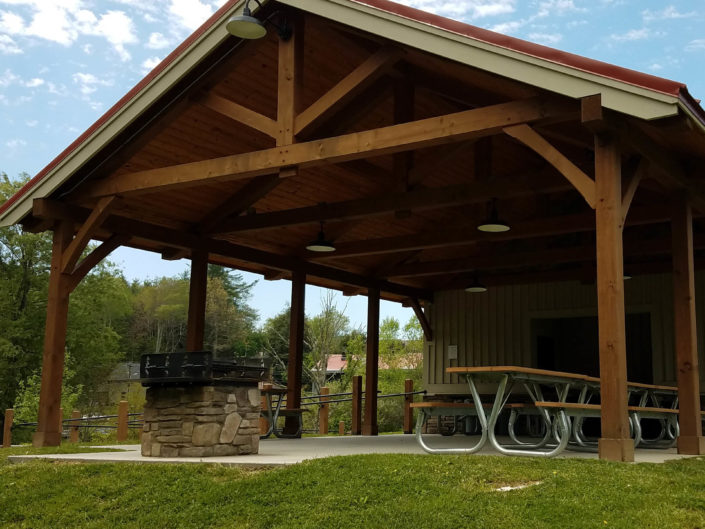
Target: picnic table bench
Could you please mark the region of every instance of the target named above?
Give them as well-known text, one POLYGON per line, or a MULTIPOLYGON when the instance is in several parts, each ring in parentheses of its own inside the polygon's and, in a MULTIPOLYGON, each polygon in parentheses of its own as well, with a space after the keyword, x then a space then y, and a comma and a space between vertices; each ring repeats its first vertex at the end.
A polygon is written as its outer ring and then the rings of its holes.
POLYGON ((264 434, 260 435, 260 439, 265 439, 273 434, 278 438, 300 438, 303 430, 303 413, 310 411, 302 408, 288 408, 282 407, 287 390, 286 388, 273 386, 268 384, 261 388, 261 392, 266 401, 266 407, 260 411, 260 416, 268 420, 268 429, 264 434), (287 433, 278 426, 278 419, 281 418, 293 417, 297 419, 297 430, 293 433, 287 433), (275 403, 273 397, 277 397, 275 403))

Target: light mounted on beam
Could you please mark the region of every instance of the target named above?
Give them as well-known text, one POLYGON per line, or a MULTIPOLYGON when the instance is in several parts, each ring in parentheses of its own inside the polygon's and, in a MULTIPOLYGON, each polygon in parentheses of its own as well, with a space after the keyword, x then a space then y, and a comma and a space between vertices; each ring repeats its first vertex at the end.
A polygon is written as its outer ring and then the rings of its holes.
MULTIPOLYGON (((291 37, 292 33, 291 29, 287 24, 285 19, 280 26, 271 20, 272 15, 263 21, 253 16, 249 7, 250 0, 247 0, 242 15, 237 15, 230 18, 226 24, 227 31, 232 35, 239 38, 251 40, 256 40, 265 37, 267 33, 265 25, 267 23, 271 24, 277 31, 280 38, 285 41, 291 37)), ((261 9, 262 6, 259 0, 254 0, 261 9)))

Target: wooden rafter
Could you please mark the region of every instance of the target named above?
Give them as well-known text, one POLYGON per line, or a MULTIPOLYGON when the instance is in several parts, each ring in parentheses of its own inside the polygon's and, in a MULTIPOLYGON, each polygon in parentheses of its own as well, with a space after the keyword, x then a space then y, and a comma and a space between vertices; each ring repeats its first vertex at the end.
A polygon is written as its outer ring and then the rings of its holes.
POLYGON ((91 238, 100 227, 105 218, 108 216, 116 201, 116 196, 108 196, 100 199, 63 254, 62 259, 61 273, 71 273, 91 238))
POLYGON ((418 300, 419 299, 410 299, 410 305, 414 312, 423 330, 425 337, 426 341, 433 341, 433 331, 431 327, 430 323, 427 317, 418 300))
POLYGON ((278 45, 278 89, 277 118, 279 129, 277 140, 277 146, 289 145, 295 142, 296 132, 296 118, 301 103, 303 66, 304 19, 300 13, 290 13, 291 20, 287 22, 293 27, 292 36, 286 40, 280 39, 278 45))
POLYGON ((71 274, 70 286, 70 290, 73 291, 83 278, 99 263, 117 248, 128 243, 131 239, 130 235, 124 234, 116 234, 107 239, 94 249, 76 266, 71 274))
POLYGON ((274 120, 239 104, 212 93, 206 93, 197 101, 201 104, 225 116, 271 137, 276 138, 279 133, 279 124, 274 120))
POLYGON ((622 201, 621 205, 622 211, 622 226, 624 226, 628 214, 635 194, 639 185, 639 184, 646 173, 648 168, 648 163, 643 158, 633 170, 629 170, 625 167, 626 185, 623 185, 622 194, 622 201))
POLYGON ((281 183, 283 178, 293 176, 297 173, 295 169, 282 170, 279 174, 265 175, 254 178, 234 194, 203 217, 197 228, 200 233, 209 233, 217 229, 220 224, 227 219, 239 215, 245 211, 256 202, 262 198, 275 188, 281 183))
MULTIPOLYGON (((300 258, 280 255, 216 239, 210 239, 191 233, 115 215, 111 215, 103 222, 103 228, 111 233, 129 235, 137 239, 149 240, 166 246, 206 251, 210 254, 241 260, 274 269, 293 272, 302 271, 311 276, 330 280, 339 283, 368 288, 379 288, 381 291, 406 297, 416 297, 426 300, 432 299, 432 293, 426 290, 374 278, 345 270, 308 262, 300 258)), ((47 199, 34 200, 33 215, 39 218, 50 218, 82 223, 90 215, 90 211, 85 208, 65 204, 47 199)))
MULTIPOLYGON (((484 254, 463 258, 405 264, 398 267, 385 276, 390 278, 431 276, 459 272, 468 272, 478 270, 489 270, 519 268, 524 267, 570 263, 595 260, 596 245, 584 245, 555 249, 515 252, 508 253, 488 252, 484 254)), ((662 239, 657 239, 646 241, 639 241, 625 245, 624 254, 630 256, 646 256, 668 254, 670 247, 670 240, 662 239)), ((696 248, 705 248, 705 237, 699 237, 696 241, 696 248)))
POLYGON ((86 185, 79 197, 97 197, 118 194, 147 193, 177 187, 184 187, 219 181, 242 179, 276 172, 282 168, 291 167, 305 168, 387 154, 496 134, 504 128, 515 124, 540 121, 547 118, 570 117, 570 108, 538 99, 517 101, 389 126, 341 136, 223 157, 116 176, 86 185))
POLYGON ((545 192, 565 189, 564 184, 555 185, 555 177, 550 180, 537 178, 535 174, 510 176, 511 185, 507 185, 506 181, 478 182, 441 188, 422 189, 396 194, 385 193, 381 195, 356 199, 348 201, 238 217, 222 223, 217 229, 217 233, 228 233, 240 231, 267 229, 326 221, 341 221, 386 214, 400 210, 426 210, 465 204, 485 202, 488 197, 507 198, 535 194, 539 188, 545 192))
POLYGON ((297 116, 295 122, 295 135, 305 135, 340 109, 380 77, 396 62, 402 57, 402 52, 398 48, 384 47, 370 57, 311 105, 297 116))
POLYGON ((528 125, 523 124, 505 128, 504 132, 522 143, 533 150, 540 155, 560 172, 564 176, 568 179, 583 197, 591 208, 595 209, 595 187, 594 180, 587 175, 570 160, 528 125))
MULTIPOLYGON (((525 239, 594 231, 595 227, 594 213, 587 213, 523 221, 505 233, 484 233, 471 226, 449 227, 441 231, 436 229, 408 235, 349 241, 337 243, 335 252, 327 255, 315 255, 312 251, 306 254, 309 259, 324 261, 366 255, 378 255, 416 250, 475 244, 482 241, 491 242, 525 239)), ((627 226, 634 226, 663 223, 669 220, 667 206, 656 207, 633 207, 627 220, 627 226)))

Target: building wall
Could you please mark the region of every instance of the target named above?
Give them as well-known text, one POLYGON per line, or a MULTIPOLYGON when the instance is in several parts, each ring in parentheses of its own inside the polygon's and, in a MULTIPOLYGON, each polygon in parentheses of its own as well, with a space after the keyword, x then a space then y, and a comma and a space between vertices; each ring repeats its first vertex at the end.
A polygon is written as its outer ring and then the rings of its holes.
MULTIPOLYGON (((466 383, 456 375, 445 374, 445 368, 453 366, 503 365, 537 366, 532 349, 531 322, 532 318, 551 318, 593 316, 597 314, 596 288, 594 284, 582 284, 578 282, 563 282, 550 284, 519 285, 491 288, 483 294, 472 294, 461 291, 438 292, 433 303, 426 310, 434 332, 434 341, 425 343, 424 358, 424 386, 431 393, 468 393, 466 383), (449 346, 457 346, 457 360, 449 359, 449 346)), ((625 282, 625 303, 627 313, 649 312, 651 317, 653 383, 675 384, 673 342, 672 279, 670 274, 635 277, 625 282)), ((699 272, 696 276, 696 309, 700 363, 703 367, 703 328, 701 315, 705 316, 705 275, 699 272)))

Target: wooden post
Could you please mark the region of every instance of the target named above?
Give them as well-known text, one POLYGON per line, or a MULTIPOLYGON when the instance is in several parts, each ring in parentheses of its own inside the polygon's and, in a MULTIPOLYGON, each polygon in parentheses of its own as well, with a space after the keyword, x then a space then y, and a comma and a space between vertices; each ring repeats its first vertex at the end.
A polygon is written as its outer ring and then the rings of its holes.
POLYGON ((368 305, 366 371, 365 390, 365 411, 363 427, 363 435, 378 435, 377 408, 378 370, 379 348, 379 322, 380 292, 378 288, 368 288, 368 305))
POLYGON ((685 195, 680 195, 673 203, 671 222, 673 253, 673 286, 675 346, 679 403, 679 417, 680 435, 677 442, 678 453, 699 455, 705 453, 705 439, 702 434, 696 321, 692 213, 691 207, 685 195))
POLYGON ((117 427, 117 441, 119 442, 126 441, 128 436, 128 422, 129 418, 128 411, 128 402, 123 400, 119 402, 118 408, 117 427))
POLYGON ((303 70, 302 66, 303 48, 303 21, 301 17, 291 12, 290 26, 292 30, 291 38, 284 40, 279 39, 278 60, 278 104, 277 119, 279 130, 277 141, 277 146, 289 145, 295 142, 295 119, 300 109, 302 76, 303 70))
POLYGON ((619 149, 612 139, 597 134, 595 144, 595 178, 596 196, 597 281, 600 379, 601 389, 601 437, 599 441, 599 455, 601 459, 624 461, 634 461, 634 446, 630 434, 628 414, 624 290, 622 223, 621 162, 619 149))
POLYGON ((207 288, 208 258, 208 253, 203 251, 193 251, 192 256, 187 327, 186 348, 187 351, 203 351, 205 324, 205 319, 207 288))
POLYGON ((404 396, 403 430, 404 434, 409 434, 413 433, 413 411, 411 407, 413 400, 413 395, 410 395, 414 390, 413 380, 409 379, 405 379, 405 385, 404 392, 408 394, 404 396))
POLYGON ((79 422, 77 421, 81 419, 81 413, 77 410, 73 410, 71 418, 72 418, 70 430, 70 443, 78 443, 79 439, 79 422))
POLYGON ((61 433, 58 428, 59 422, 62 384, 65 355, 65 346, 71 276, 61 273, 63 254, 73 237, 73 225, 67 221, 62 221, 55 226, 53 237, 51 267, 50 272, 42 368, 42 373, 37 430, 32 438, 34 447, 57 446, 61 443, 61 433))
MULTIPOLYGON (((273 385, 269 383, 263 383, 262 386, 261 407, 261 412, 266 413, 268 408, 267 397, 264 392, 272 389, 273 385)), ((260 435, 266 434, 269 428, 269 422, 266 417, 260 416, 259 421, 260 435)))
MULTIPOLYGON (((292 274, 292 291, 290 322, 288 371, 287 396, 286 409, 297 409, 301 407, 301 396, 304 338, 305 296, 306 275, 302 272, 297 271, 292 274)), ((299 427, 298 417, 286 417, 285 421, 284 432, 288 434, 295 434, 299 427)))
POLYGON ((11 445, 11 438, 12 434, 11 430, 14 419, 14 409, 7 409, 4 416, 3 439, 3 448, 9 448, 11 445))
POLYGON ((340 436, 344 436, 345 434, 345 422, 343 421, 339 421, 339 432, 338 432, 340 436))
POLYGON ((362 414, 362 376, 352 376, 352 412, 351 435, 361 435, 362 431, 362 420, 361 422, 362 414))
MULTIPOLYGON (((321 404, 319 410, 319 433, 322 435, 327 435, 329 426, 329 404, 321 404)), ((321 395, 320 400, 323 402, 327 402, 329 399, 328 395, 330 392, 329 388, 323 387, 320 391, 321 395)))

